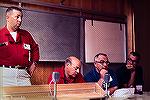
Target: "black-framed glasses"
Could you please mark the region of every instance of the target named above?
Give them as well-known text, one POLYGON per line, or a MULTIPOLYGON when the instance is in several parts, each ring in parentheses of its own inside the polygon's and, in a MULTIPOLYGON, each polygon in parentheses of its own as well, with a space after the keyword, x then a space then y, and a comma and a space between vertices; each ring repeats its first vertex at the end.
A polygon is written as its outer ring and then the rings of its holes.
POLYGON ((96 61, 94 62, 102 65, 104 65, 104 62, 107 66, 108 65, 111 63, 108 61, 100 60, 102 61, 96 61))
POLYGON ((137 60, 133 60, 130 58, 128 58, 127 61, 133 64, 137 63, 138 61, 137 60))

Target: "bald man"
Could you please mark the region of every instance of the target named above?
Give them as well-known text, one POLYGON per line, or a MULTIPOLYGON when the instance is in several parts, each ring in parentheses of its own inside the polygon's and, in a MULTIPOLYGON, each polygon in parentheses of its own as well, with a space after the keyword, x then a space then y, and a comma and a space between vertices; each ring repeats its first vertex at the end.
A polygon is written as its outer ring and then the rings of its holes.
MULTIPOLYGON (((55 70, 53 71, 55 72, 59 72, 60 74, 60 78, 58 82, 58 84, 62 84, 77 83, 81 83, 85 82, 82 75, 79 71, 79 70, 81 67, 81 63, 79 59, 74 56, 72 56, 68 57, 65 61, 65 66, 62 66, 62 67, 55 70)), ((50 75, 48 81, 48 83, 49 85, 52 81, 52 75, 50 75)))

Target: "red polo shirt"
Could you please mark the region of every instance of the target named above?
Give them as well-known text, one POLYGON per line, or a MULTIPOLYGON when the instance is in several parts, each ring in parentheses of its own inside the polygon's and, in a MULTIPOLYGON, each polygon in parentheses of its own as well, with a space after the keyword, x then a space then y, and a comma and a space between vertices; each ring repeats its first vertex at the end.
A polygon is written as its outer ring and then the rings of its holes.
POLYGON ((0 48, 0 65, 14 66, 15 65, 28 66, 34 61, 38 61, 39 59, 39 50, 38 46, 33 39, 29 32, 25 31, 26 30, 18 29, 17 32, 17 36, 16 43, 9 32, 5 26, 4 28, 0 30, 0 44, 4 44, 6 45, 1 45, 0 48))
MULTIPOLYGON (((60 74, 60 78, 58 82, 56 83, 61 84, 75 83, 84 83, 85 82, 81 73, 79 73, 75 76, 77 77, 71 78, 66 78, 65 75, 64 71, 65 72, 64 70, 64 66, 62 66, 62 67, 55 70, 53 71, 55 72, 59 72, 60 74)), ((50 75, 48 81, 48 85, 50 83, 52 79, 52 75, 50 75)), ((53 82, 52 81, 52 83, 53 83, 53 82)))

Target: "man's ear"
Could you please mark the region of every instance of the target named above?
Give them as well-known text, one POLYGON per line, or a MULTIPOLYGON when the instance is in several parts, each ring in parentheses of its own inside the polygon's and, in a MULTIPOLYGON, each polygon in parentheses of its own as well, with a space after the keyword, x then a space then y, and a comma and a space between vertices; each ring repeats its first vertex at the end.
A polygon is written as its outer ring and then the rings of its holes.
POLYGON ((70 66, 71 64, 70 63, 66 63, 66 66, 70 66))
POLYGON ((94 66, 96 66, 96 63, 94 61, 94 66))
POLYGON ((69 66, 72 64, 68 63, 68 67, 69 66))
POLYGON ((6 16, 6 20, 8 20, 9 16, 7 14, 6 16))

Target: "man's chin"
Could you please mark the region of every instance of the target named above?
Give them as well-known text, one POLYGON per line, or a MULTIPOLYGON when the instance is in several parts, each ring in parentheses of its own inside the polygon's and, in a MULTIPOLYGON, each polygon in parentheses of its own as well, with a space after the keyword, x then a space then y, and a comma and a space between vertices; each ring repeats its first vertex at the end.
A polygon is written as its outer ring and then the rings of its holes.
POLYGON ((16 30, 18 30, 20 26, 16 26, 15 29, 16 30))
POLYGON ((16 28, 19 28, 21 25, 22 24, 18 24, 17 23, 16 28))
POLYGON ((68 77, 73 78, 77 77, 75 76, 77 75, 71 75, 68 77))

